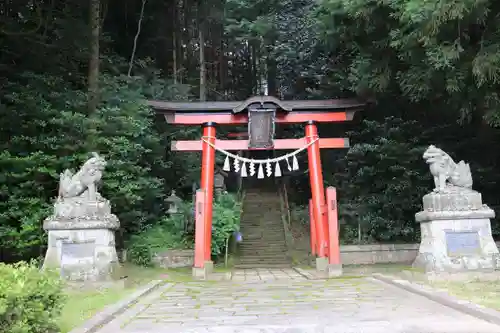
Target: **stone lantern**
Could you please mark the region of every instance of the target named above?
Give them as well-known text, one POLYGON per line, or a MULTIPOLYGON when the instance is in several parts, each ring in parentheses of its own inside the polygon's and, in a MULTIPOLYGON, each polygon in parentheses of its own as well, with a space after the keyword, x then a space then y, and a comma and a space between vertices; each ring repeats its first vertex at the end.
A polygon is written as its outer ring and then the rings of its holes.
POLYGON ((172 215, 173 214, 180 214, 179 207, 182 203, 182 199, 177 196, 175 190, 172 190, 171 195, 165 199, 165 202, 169 204, 169 208, 168 208, 167 212, 172 215))
POLYGON ((216 195, 220 195, 226 190, 225 179, 227 177, 227 173, 223 171, 219 168, 217 167, 215 171, 214 178, 214 188, 216 195))

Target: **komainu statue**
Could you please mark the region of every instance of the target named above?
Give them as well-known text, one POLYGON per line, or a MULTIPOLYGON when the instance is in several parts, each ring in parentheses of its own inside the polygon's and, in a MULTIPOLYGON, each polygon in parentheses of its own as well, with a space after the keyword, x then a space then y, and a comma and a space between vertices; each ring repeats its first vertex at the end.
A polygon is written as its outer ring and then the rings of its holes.
POLYGON ((59 193, 59 198, 69 198, 85 196, 86 199, 90 201, 97 201, 99 195, 97 189, 97 185, 100 181, 107 162, 95 152, 91 154, 93 157, 87 160, 76 174, 73 174, 69 169, 65 170, 60 176, 59 193))
POLYGON ((58 197, 54 206, 55 210, 54 214, 56 216, 74 219, 75 218, 102 216, 110 214, 110 206, 108 201, 101 196, 97 189, 98 185, 102 178, 107 162, 100 156, 95 151, 92 155, 75 174, 69 170, 65 170, 60 176, 60 182, 59 186, 58 197))
POLYGON ((453 186, 471 189, 473 184, 472 177, 469 165, 463 161, 460 161, 457 165, 447 153, 431 144, 424 153, 423 158, 429 166, 431 174, 433 175, 435 187, 434 192, 446 192, 446 186, 453 186))

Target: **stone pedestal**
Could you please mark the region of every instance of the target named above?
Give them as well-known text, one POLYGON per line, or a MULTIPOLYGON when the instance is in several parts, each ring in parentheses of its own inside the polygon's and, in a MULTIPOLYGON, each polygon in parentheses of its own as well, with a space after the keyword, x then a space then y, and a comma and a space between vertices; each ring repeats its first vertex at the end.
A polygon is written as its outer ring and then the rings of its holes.
POLYGON ((491 270, 496 268, 499 255, 498 249, 492 237, 490 219, 495 216, 494 211, 482 203, 481 193, 470 189, 451 186, 447 186, 444 192, 430 193, 423 197, 423 210, 415 215, 416 221, 420 223, 421 231, 421 241, 417 258, 413 263, 414 267, 424 268, 426 272, 455 272, 475 270, 491 270))
POLYGON ((115 245, 115 232, 120 226, 117 216, 110 214, 110 206, 107 200, 96 202, 82 202, 79 206, 75 200, 58 200, 55 206, 55 214, 44 221, 43 227, 48 233, 48 247, 44 262, 44 268, 55 268, 60 270, 61 276, 68 280, 77 281, 101 281, 110 279, 115 268, 119 266, 118 258, 115 245), (88 214, 82 216, 79 214, 88 214))
POLYGON ((192 270, 192 276, 196 279, 206 280, 213 273, 214 265, 212 261, 205 261, 203 267, 201 268, 197 267, 193 267, 192 270))
POLYGON ((315 259, 316 267, 316 271, 319 277, 320 276, 321 276, 325 278, 330 278, 342 276, 343 272, 343 269, 342 264, 330 264, 328 258, 324 257, 319 257, 315 259))

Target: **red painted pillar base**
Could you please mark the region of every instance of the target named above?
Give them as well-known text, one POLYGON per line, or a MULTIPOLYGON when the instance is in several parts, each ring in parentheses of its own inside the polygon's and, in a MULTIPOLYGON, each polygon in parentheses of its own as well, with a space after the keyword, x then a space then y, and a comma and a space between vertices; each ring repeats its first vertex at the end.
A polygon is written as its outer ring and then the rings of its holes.
POLYGON ((317 239, 317 255, 321 258, 326 258, 328 254, 328 223, 326 214, 325 200, 325 196, 321 163, 319 141, 316 140, 319 138, 316 124, 312 121, 307 123, 305 130, 306 139, 308 143, 315 142, 307 146, 310 182, 312 197, 312 201, 316 235, 317 239))
POLYGON ((203 268, 205 260, 205 232, 204 228, 205 224, 204 214, 205 210, 204 208, 205 202, 205 192, 200 189, 196 191, 195 208, 195 240, 194 263, 194 268, 203 268))
POLYGON ((328 256, 330 265, 341 265, 340 249, 339 232, 338 217, 337 202, 337 198, 336 189, 333 187, 328 187, 326 191, 326 196, 328 211, 327 209, 329 232, 329 239, 330 243, 328 256))

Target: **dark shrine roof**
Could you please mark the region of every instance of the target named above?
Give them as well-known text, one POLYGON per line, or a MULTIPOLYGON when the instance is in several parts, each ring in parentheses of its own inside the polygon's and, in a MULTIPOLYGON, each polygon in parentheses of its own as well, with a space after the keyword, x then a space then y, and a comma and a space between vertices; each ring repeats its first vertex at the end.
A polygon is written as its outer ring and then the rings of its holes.
POLYGON ((218 101, 196 102, 166 102, 162 101, 148 100, 146 103, 158 112, 226 112, 239 113, 246 110, 251 107, 260 108, 273 108, 287 112, 314 111, 341 111, 352 109, 359 109, 364 107, 367 103, 353 99, 341 99, 319 100, 289 100, 283 101, 271 96, 255 96, 243 101, 218 101))

